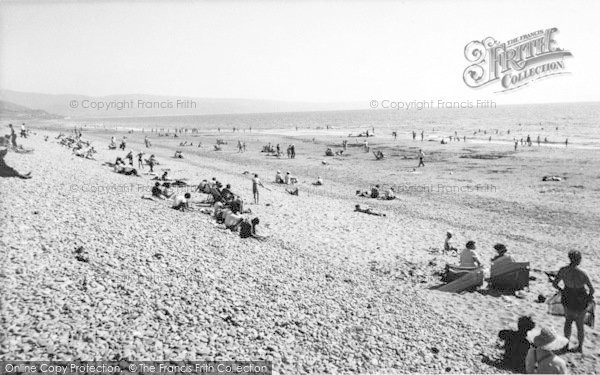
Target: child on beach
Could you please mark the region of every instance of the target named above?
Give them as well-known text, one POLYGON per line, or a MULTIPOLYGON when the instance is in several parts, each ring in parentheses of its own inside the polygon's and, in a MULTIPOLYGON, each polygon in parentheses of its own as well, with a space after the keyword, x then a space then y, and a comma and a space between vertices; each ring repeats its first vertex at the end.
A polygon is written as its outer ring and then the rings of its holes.
POLYGON ((418 153, 419 162, 418 167, 425 167, 424 161, 423 160, 425 156, 425 155, 421 148, 418 153))
POLYGON ((155 156, 152 154, 148 160, 147 162, 150 168, 150 172, 153 172, 153 168, 156 163, 155 156))
POLYGON ((454 245, 452 239, 453 235, 452 232, 448 231, 446 234, 446 238, 444 242, 444 250, 445 252, 449 252, 451 251, 455 252, 458 250, 454 245))

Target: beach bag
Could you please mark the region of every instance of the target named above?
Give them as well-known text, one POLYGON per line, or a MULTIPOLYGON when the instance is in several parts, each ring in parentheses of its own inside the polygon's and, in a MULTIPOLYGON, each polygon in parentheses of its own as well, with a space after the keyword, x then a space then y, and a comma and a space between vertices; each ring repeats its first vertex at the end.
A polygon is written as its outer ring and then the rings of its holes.
MULTIPOLYGON (((548 313, 552 315, 564 316, 564 307, 561 301, 561 291, 557 292, 545 302, 548 304, 548 313)), ((585 314, 584 319, 584 324, 589 326, 594 329, 595 325, 595 309, 596 305, 593 299, 588 303, 585 314)))

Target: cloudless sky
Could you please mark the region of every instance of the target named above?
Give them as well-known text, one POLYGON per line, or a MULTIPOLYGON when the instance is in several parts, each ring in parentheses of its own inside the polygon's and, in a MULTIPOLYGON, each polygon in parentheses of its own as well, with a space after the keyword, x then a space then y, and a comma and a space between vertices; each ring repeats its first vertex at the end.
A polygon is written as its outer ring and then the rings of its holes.
POLYGON ((182 95, 200 97, 267 99, 314 102, 378 100, 458 100, 479 98, 514 103, 600 100, 600 1, 429 1, 263 1, 253 2, 231 1, 184 1, 12 2, 0 2, 0 88, 31 92, 96 95, 133 94, 182 95), (463 54, 466 43, 490 36, 505 41, 536 30, 558 27, 557 46, 571 51, 575 57, 565 60, 571 74, 544 79, 515 92, 494 95, 500 85, 477 90, 467 88, 462 79, 463 70, 469 65, 463 54))

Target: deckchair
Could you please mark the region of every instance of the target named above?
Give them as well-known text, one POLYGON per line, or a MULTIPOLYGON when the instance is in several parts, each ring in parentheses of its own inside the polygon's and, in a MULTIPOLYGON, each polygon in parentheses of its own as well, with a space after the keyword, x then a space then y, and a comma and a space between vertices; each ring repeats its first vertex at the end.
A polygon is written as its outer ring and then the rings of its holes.
POLYGON ((470 271, 466 271, 462 276, 455 280, 444 285, 437 289, 437 290, 446 292, 459 293, 465 290, 475 289, 479 286, 483 284, 483 268, 477 268, 470 271))
POLYGON ((529 280, 530 262, 508 262, 495 266, 493 263, 490 272, 489 286, 494 289, 512 291, 521 290, 529 285, 529 280))

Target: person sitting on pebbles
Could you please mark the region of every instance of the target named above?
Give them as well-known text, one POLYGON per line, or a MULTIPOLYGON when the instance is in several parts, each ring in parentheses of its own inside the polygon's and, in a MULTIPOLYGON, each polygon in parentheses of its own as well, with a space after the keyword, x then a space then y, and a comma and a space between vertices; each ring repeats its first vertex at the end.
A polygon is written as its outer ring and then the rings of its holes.
POLYGON ((323 185, 323 181, 321 177, 319 176, 318 175, 316 182, 312 183, 314 184, 312 185, 319 186, 323 185))
POLYGON ((386 190, 381 198, 381 199, 386 200, 394 200, 396 197, 393 187, 390 187, 390 188, 386 190))
POLYGON ((152 187, 150 196, 146 195, 142 195, 142 199, 155 200, 163 200, 166 198, 163 196, 163 192, 160 186, 160 182, 156 182, 154 186, 152 187))
MULTIPOLYGON (((554 353, 567 345, 569 340, 564 337, 556 335, 554 331, 546 327, 542 327, 532 341, 533 345, 528 351, 525 361, 525 369, 527 374, 567 374, 567 369, 566 362, 560 357, 554 353)), ((530 337, 537 332, 534 330, 529 333, 530 337)))
POLYGON ((231 185, 229 184, 227 184, 225 188, 224 188, 220 191, 222 199, 227 203, 233 200, 235 196, 232 192, 231 189, 231 185))
POLYGON ((465 268, 470 268, 481 267, 482 265, 477 254, 475 250, 476 248, 476 242, 471 240, 467 242, 465 247, 460 254, 460 261, 459 266, 465 268))
POLYGON ((493 246, 494 249, 497 253, 497 255, 491 259, 491 267, 492 269, 500 266, 507 263, 514 263, 515 261, 513 257, 507 254, 507 249, 505 245, 500 243, 498 243, 493 246))
POLYGON ((118 158, 114 166, 115 172, 122 174, 129 175, 133 175, 138 176, 137 170, 131 166, 127 166, 123 161, 122 159, 118 158))
POLYGON ((171 184, 169 183, 164 183, 164 188, 162 192, 163 196, 166 198, 170 198, 174 196, 174 193, 171 188, 171 184))
POLYGON ((527 336, 529 331, 536 327, 530 316, 521 316, 518 320, 518 327, 517 331, 505 329, 501 330, 498 335, 499 339, 504 342, 504 354, 502 359, 503 365, 518 373, 525 373, 525 363, 530 344, 527 336))
POLYGON ((379 197, 379 193, 380 185, 375 185, 375 187, 372 187, 371 190, 371 198, 376 199, 379 197))
POLYGON ((282 184, 284 183, 284 179, 281 171, 279 170, 278 170, 275 177, 275 183, 282 184))
POLYGON ((203 179, 197 187, 196 190, 197 191, 207 194, 210 194, 210 185, 207 179, 203 179))
POLYGON ((365 213, 370 215, 379 216, 386 216, 386 214, 373 211, 371 208, 363 208, 359 205, 361 204, 356 204, 355 207, 355 212, 365 213))
POLYGON ((457 252, 458 250, 455 246, 452 239, 453 235, 451 231, 447 231, 446 236, 446 238, 444 242, 444 251, 447 252, 457 252))
POLYGON ((232 231, 237 231, 239 226, 244 219, 241 215, 235 213, 229 208, 225 208, 222 213, 224 220, 224 224, 226 228, 231 230, 232 231))
POLYGON ((173 202, 172 208, 176 210, 185 211, 189 210, 189 201, 191 198, 191 194, 189 193, 185 193, 185 195, 178 195, 174 197, 173 202))
POLYGON ((256 228, 260 222, 259 218, 257 216, 251 220, 245 219, 240 223, 240 238, 254 238, 260 240, 266 239, 266 237, 256 234, 256 228))
POLYGON ((156 182, 151 191, 152 197, 159 199, 165 199, 164 195, 163 197, 163 192, 160 186, 160 182, 156 182))

